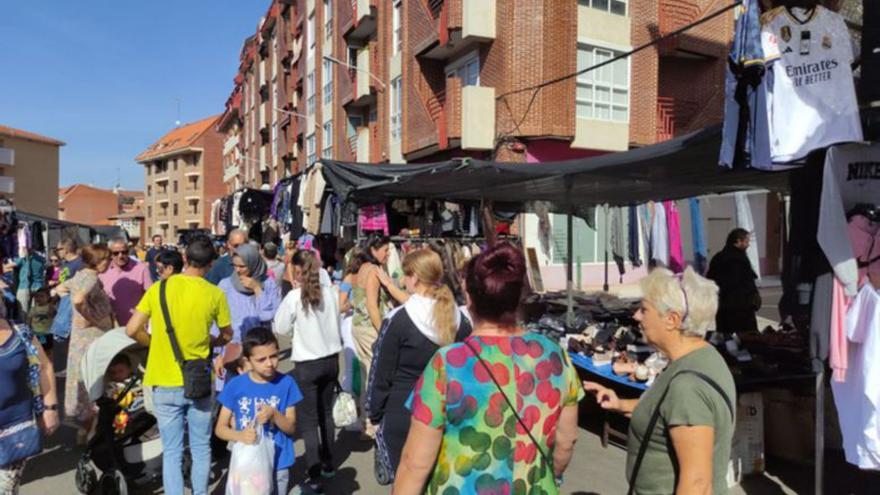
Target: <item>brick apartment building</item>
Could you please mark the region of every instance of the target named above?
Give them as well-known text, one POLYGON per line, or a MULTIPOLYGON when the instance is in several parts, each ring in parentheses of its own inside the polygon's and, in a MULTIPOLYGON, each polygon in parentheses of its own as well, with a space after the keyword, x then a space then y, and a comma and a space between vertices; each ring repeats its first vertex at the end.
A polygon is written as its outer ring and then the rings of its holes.
POLYGON ((144 200, 144 192, 123 190, 118 188, 110 189, 103 189, 84 184, 76 184, 58 189, 58 219, 87 225, 100 226, 116 225, 125 228, 131 238, 141 239, 143 235, 142 227, 144 200))
POLYGON ((136 157, 136 161, 145 167, 145 209, 146 235, 151 236, 157 234, 164 236, 166 240, 172 240, 181 229, 206 228, 209 224, 210 206, 213 201, 224 194, 222 163, 224 136, 217 131, 218 115, 178 127, 168 133, 136 157))
POLYGON ((58 218, 58 200, 56 195, 59 181, 59 164, 60 148, 66 144, 62 141, 27 131, 0 125, 0 197, 12 200, 18 210, 51 218, 58 218))
POLYGON ((269 185, 322 157, 365 162, 427 161, 459 156, 495 157, 509 161, 539 161, 585 156, 650 144, 720 121, 722 115, 724 59, 732 32, 732 15, 724 15, 676 39, 590 73, 533 91, 510 92, 530 87, 602 61, 676 29, 727 4, 716 0, 577 0, 565 1, 513 0, 274 0, 240 52, 240 67, 218 129, 226 135, 223 178, 228 190, 269 185))

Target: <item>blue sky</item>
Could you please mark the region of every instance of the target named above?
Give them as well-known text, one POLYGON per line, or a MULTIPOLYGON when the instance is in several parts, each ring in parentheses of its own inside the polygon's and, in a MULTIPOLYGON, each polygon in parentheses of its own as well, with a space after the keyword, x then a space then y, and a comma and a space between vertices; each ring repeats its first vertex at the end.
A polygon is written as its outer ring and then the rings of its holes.
POLYGON ((143 189, 143 169, 133 161, 137 154, 175 126, 179 97, 181 122, 190 122, 221 112, 232 87, 243 39, 255 32, 260 18, 268 8, 269 0, 160 0, 138 1, 82 0, 3 1, 0 7, 0 36, 3 40, 3 75, 0 79, 0 124, 47 135, 68 143, 61 150, 60 184, 86 183, 109 188, 115 184, 118 170, 122 187, 143 189))

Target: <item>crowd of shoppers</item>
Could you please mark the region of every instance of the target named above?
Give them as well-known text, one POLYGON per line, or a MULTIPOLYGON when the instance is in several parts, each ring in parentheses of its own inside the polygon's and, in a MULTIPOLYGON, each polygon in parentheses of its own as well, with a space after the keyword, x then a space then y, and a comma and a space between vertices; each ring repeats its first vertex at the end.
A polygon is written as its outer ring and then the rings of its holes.
MULTIPOLYGON (((271 493, 288 494, 294 460, 294 434, 303 439, 306 479, 298 481, 314 494, 323 492, 323 480, 336 473, 334 402, 340 387, 360 396, 362 433, 376 444, 376 475, 396 493, 557 493, 577 437, 578 402, 589 392, 601 407, 632 416, 626 473, 635 493, 722 493, 734 424, 735 388, 723 358, 703 339, 718 310, 718 286, 688 268, 681 277, 659 268, 642 280, 643 299, 636 315, 647 341, 670 358, 671 365, 639 400, 621 400, 612 390, 595 383, 581 383, 567 353, 557 342, 520 326, 520 303, 526 289, 526 264, 521 248, 503 242, 467 261, 462 274, 446 274, 440 255, 429 248, 409 252, 403 259, 401 280, 387 274, 390 240, 373 236, 356 249, 335 253, 329 275, 317 251, 269 242, 260 245, 248 239, 246 231, 234 230, 220 250, 208 237, 195 237, 182 249, 164 247, 162 236, 154 236, 150 250, 132 249, 124 238, 80 247, 74 239, 64 239, 49 255, 48 267, 35 252, 4 267, 17 272, 17 293, 28 324, 14 324, 0 314, 0 431, 35 417, 44 433, 51 434, 59 422, 54 370, 43 349, 51 349, 52 336, 69 340, 63 417, 79 428, 78 441, 83 444, 94 426, 95 407, 88 400, 78 361, 95 340, 116 326, 149 350, 142 384, 150 388, 163 449, 163 484, 167 493, 184 493, 184 452, 191 453, 190 481, 194 495, 207 494, 212 458, 212 431, 220 441, 250 444, 269 434, 276 445, 271 493), (205 393, 195 393, 187 365, 202 362, 215 382, 205 393), (277 336, 290 338, 291 375, 278 372, 280 352, 277 336), (459 308, 446 282, 450 276, 460 277, 468 304, 459 308), (64 317, 64 297, 71 315, 64 317)), ((0 467, 0 492, 15 493, 26 456, 0 467)))

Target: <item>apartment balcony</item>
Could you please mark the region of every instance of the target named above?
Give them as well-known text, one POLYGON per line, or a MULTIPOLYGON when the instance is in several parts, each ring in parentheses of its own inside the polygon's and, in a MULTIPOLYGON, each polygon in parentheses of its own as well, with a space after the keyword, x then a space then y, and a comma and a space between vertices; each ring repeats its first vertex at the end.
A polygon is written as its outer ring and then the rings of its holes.
MULTIPOLYGON (((662 56, 694 57, 704 57, 721 58, 726 56, 728 47, 726 35, 719 35, 718 26, 725 25, 717 23, 727 23, 732 25, 732 21, 725 14, 721 17, 664 41, 659 44, 659 51, 662 56)), ((720 6, 718 0, 660 0, 658 7, 658 36, 665 36, 699 20, 716 11, 720 6)))
POLYGON ((154 182, 158 184, 161 183, 168 183, 169 180, 169 176, 165 175, 166 176, 156 177, 154 180, 154 182))
POLYGON ((665 141, 673 138, 684 130, 687 125, 699 111, 700 104, 694 101, 685 100, 676 98, 659 96, 657 100, 657 129, 656 136, 657 142, 665 141))
MULTIPOLYGON (((368 38, 376 31, 377 23, 377 0, 351 0, 352 14, 351 23, 343 27, 345 38, 350 41, 357 40, 364 40, 368 38)), ((340 0, 341 3, 347 0, 340 0)))
POLYGON ((0 176, 0 193, 5 194, 15 194, 15 181, 14 177, 0 176))
POLYGON ((368 127, 363 127, 358 129, 356 139, 356 152, 355 161, 360 162, 370 162, 370 131, 368 127))
MULTIPOLYGON (((375 49, 366 46, 357 50, 357 70, 350 70, 348 75, 352 81, 353 97, 346 103, 353 107, 361 107, 369 105, 375 102, 378 83, 375 78, 371 76, 371 72, 372 60, 375 55, 375 49)), ((343 97, 343 101, 349 100, 347 97, 343 97)))
POLYGON ((239 175, 240 169, 238 165, 232 165, 224 168, 223 173, 223 183, 228 182, 232 180, 239 175))
POLYGON ((359 137, 356 129, 355 134, 348 136, 346 140, 348 144, 348 157, 341 157, 344 159, 355 161, 357 161, 357 157, 358 145, 359 137))
POLYGON ((0 147, 0 166, 13 166, 15 163, 15 154, 13 149, 9 148, 0 147))
POLYGON ((459 113, 461 117, 461 148, 467 150, 490 150, 494 148, 495 130, 495 87, 466 86, 462 88, 461 109, 459 113))
POLYGON ((481 43, 490 42, 496 38, 496 27, 497 13, 496 0, 413 0, 411 6, 419 11, 419 26, 413 26, 409 33, 415 36, 415 53, 428 59, 444 60, 452 58, 466 51, 473 49, 481 43))

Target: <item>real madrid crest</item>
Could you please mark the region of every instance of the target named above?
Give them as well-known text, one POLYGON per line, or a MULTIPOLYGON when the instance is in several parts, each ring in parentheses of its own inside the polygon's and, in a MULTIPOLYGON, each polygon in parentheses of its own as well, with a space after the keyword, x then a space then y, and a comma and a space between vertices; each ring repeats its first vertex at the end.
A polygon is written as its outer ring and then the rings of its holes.
POLYGON ((791 30, 790 26, 786 25, 781 28, 780 32, 781 38, 782 38, 784 42, 789 42, 791 38, 791 30))
POLYGON ((832 47, 832 39, 830 35, 825 35, 822 40, 822 46, 826 49, 831 49, 832 47))

